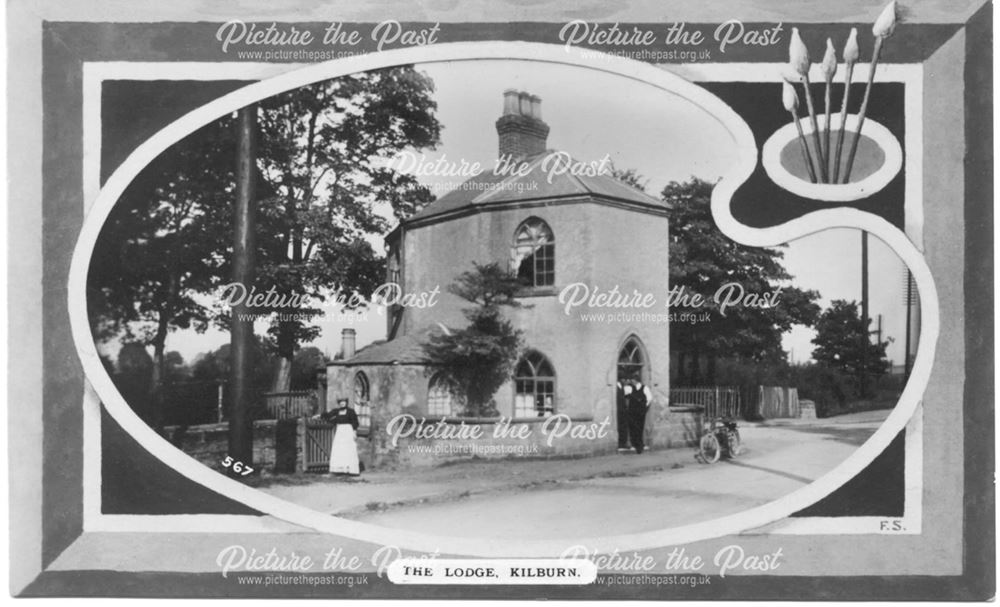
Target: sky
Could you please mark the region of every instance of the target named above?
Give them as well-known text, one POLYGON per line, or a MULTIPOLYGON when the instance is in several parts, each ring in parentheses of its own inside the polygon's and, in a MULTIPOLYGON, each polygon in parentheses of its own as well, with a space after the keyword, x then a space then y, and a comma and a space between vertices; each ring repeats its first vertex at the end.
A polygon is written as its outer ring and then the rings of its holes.
MULTIPOLYGON (((617 168, 634 169, 648 180, 646 191, 655 195, 671 180, 681 181, 696 176, 714 183, 735 159, 729 135, 703 111, 680 98, 638 81, 590 69, 537 62, 480 60, 417 65, 434 80, 437 116, 443 127, 440 146, 424 153, 427 161, 439 160, 479 162, 490 170, 497 154, 496 119, 501 115, 504 89, 515 88, 541 97, 542 117, 550 127, 548 148, 568 151, 575 159, 589 163, 608 156, 617 168)), ((784 248, 784 263, 797 287, 819 290, 823 308, 833 299, 860 300, 860 234, 857 230, 833 229, 795 241, 784 248)), ((889 358, 902 364, 905 321, 903 263, 876 237, 870 240, 870 307, 872 319, 883 313, 884 333, 896 340, 888 349, 889 358)), ((365 314, 323 320, 321 336, 312 344, 331 356, 339 350, 341 329, 355 328, 359 347, 386 336, 384 312, 374 308, 365 314)), ((229 341, 228 333, 211 329, 202 335, 189 331, 171 333, 167 341, 167 350, 178 350, 188 361, 229 341)), ((783 344, 795 363, 810 360, 813 331, 799 327, 783 337, 783 344)), ((421 177, 421 181, 441 194, 452 183, 461 183, 462 177, 421 177)), ((262 334, 266 326, 259 322, 255 332, 262 334)), ((381 245, 379 237, 372 244, 381 245)))

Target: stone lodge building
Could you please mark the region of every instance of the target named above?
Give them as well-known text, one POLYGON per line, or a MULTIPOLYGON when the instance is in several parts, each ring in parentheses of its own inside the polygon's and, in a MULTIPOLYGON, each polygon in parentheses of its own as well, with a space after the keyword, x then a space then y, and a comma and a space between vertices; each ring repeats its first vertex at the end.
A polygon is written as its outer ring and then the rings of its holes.
MULTIPOLYGON (((617 285, 621 292, 667 292, 668 238, 666 204, 605 174, 582 176, 565 173, 552 177, 540 168, 552 152, 546 145, 549 127, 541 118, 540 98, 508 89, 504 95, 503 113, 496 122, 500 158, 508 155, 532 166, 520 176, 496 175, 490 167, 404 221, 387 236, 387 282, 397 282, 406 293, 440 289, 439 302, 431 308, 399 307, 388 310, 387 339, 355 351, 353 329, 344 329, 343 357, 327 366, 327 408, 334 407, 337 397, 348 396, 362 421, 358 451, 367 466, 433 464, 445 456, 417 455, 389 444, 385 426, 396 414, 407 413, 430 420, 446 418, 457 423, 462 411, 461 399, 427 360, 422 347, 434 332, 467 325, 462 310, 472 304, 447 291, 457 275, 472 269, 472 262, 508 264, 525 285, 519 296, 523 307, 504 310, 522 332, 527 349, 516 367, 515 377, 494 396, 500 415, 519 423, 536 424, 554 414, 565 414, 578 423, 609 421, 609 435, 598 440, 558 440, 552 445, 541 444, 535 455, 608 452, 616 448, 615 385, 620 378, 639 377, 655 395, 647 419, 647 445, 659 447, 691 443, 696 433, 694 413, 668 409, 669 342, 668 323, 584 322, 578 309, 567 314, 558 300, 561 289, 576 282, 607 290, 617 285)), ((494 441, 488 428, 482 441, 494 441)), ((467 419, 465 423, 493 423, 467 419)))

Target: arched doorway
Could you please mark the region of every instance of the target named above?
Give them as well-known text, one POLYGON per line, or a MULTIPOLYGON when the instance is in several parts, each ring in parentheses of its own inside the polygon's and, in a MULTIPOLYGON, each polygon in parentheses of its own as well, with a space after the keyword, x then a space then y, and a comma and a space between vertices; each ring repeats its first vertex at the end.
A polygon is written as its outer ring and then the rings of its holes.
POLYGON ((619 351, 616 365, 615 406, 616 427, 618 434, 618 450, 626 450, 630 447, 629 432, 629 422, 626 405, 628 396, 632 389, 629 382, 636 381, 647 384, 649 376, 648 358, 641 342, 635 335, 631 335, 625 341, 619 351))

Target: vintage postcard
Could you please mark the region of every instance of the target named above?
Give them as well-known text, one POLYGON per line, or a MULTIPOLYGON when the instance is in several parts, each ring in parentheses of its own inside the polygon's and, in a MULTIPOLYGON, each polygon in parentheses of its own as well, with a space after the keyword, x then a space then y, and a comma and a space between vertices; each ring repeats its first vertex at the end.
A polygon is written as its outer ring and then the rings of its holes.
POLYGON ((345 2, 12 0, 8 4, 8 194, 10 591, 14 596, 482 599, 781 600, 989 600, 995 589, 993 314, 993 6, 981 0, 708 3, 691 0, 345 2))

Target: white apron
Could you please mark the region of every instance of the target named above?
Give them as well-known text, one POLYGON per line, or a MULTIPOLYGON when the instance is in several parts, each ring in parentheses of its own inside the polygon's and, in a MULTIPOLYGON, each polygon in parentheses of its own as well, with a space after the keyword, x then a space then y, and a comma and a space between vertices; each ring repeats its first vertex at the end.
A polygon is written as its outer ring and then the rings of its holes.
POLYGON ((360 474, 355 431, 350 423, 342 423, 335 426, 335 432, 330 454, 329 473, 335 473, 356 475, 360 474))

